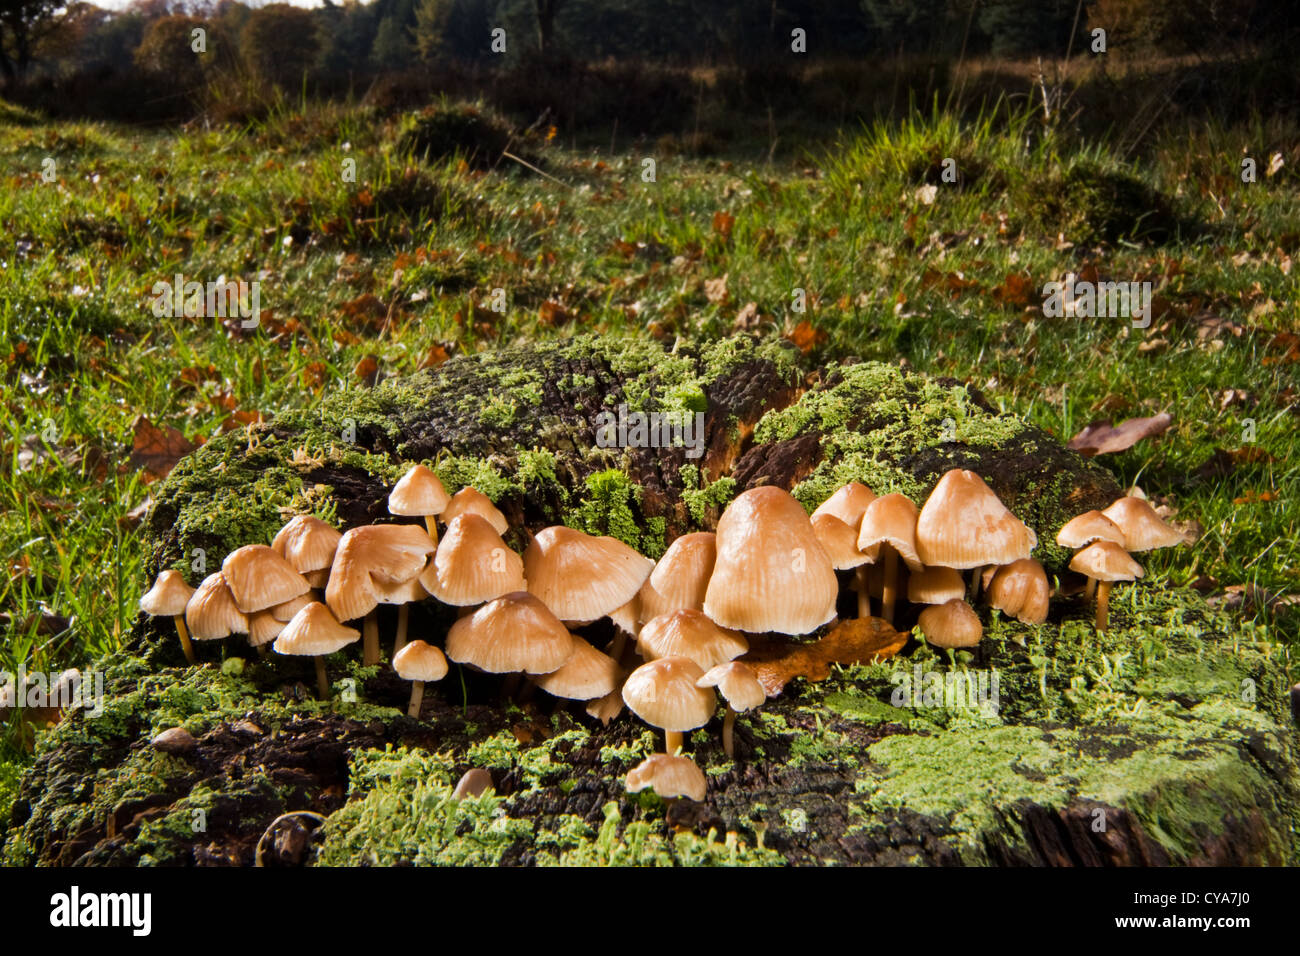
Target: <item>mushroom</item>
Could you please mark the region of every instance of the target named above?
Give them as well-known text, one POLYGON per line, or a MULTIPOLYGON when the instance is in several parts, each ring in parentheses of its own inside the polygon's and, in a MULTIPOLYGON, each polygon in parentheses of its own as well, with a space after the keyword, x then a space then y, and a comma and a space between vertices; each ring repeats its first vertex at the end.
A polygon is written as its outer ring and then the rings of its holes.
POLYGON ((965 648, 978 646, 982 635, 982 626, 978 617, 970 606, 958 598, 939 605, 930 606, 921 612, 918 623, 928 643, 941 648, 965 648))
POLYGON ((222 574, 239 609, 246 614, 269 609, 307 593, 311 585, 287 560, 267 545, 247 545, 239 548, 227 555, 222 566, 222 574))
POLYGON ((1124 497, 1117 500, 1101 513, 1108 517, 1123 532, 1123 547, 1126 552, 1134 553, 1183 544, 1187 541, 1186 534, 1166 524, 1146 500, 1135 497, 1124 497))
POLYGON ((700 611, 683 609, 653 618, 642 627, 637 644, 638 651, 646 661, 668 657, 686 657, 706 670, 745 654, 749 649, 748 642, 740 632, 720 627, 700 611))
POLYGON ((682 748, 684 732, 703 726, 712 717, 716 703, 716 696, 712 691, 698 687, 697 683, 704 675, 704 671, 690 659, 679 657, 667 657, 647 663, 634 670, 623 685, 622 696, 629 709, 647 723, 665 731, 665 753, 675 754, 682 748))
POLYGON ((448 673, 448 665, 446 657, 440 649, 421 640, 415 640, 406 644, 394 655, 392 663, 395 672, 401 678, 412 682, 412 689, 407 712, 410 717, 419 718, 425 681, 439 681, 448 673))
POLYGON ((755 633, 771 631, 787 634, 808 634, 835 618, 838 583, 829 556, 821 544, 802 505, 782 489, 762 485, 742 493, 730 503, 721 516, 716 531, 717 558, 706 592, 703 612, 720 626, 755 633))
POLYGON ((454 519, 464 514, 475 514, 487 520, 498 535, 504 535, 508 529, 508 523, 504 515, 492 502, 488 497, 471 486, 467 486, 452 496, 447 506, 440 516, 445 524, 449 526, 454 519))
POLYGON ((390 514, 409 517, 424 517, 429 538, 436 546, 438 539, 437 518, 449 505, 451 500, 435 473, 422 464, 416 464, 398 481, 388 496, 388 507, 390 514))
POLYGON ((192 644, 185 623, 185 607, 196 590, 187 585, 180 573, 176 570, 168 569, 159 574, 152 588, 141 597, 139 603, 140 609, 151 616, 168 616, 172 618, 187 661, 192 664, 196 662, 192 644))
POLYGON ((563 665, 553 672, 533 678, 533 682, 544 691, 554 696, 570 700, 589 701, 601 699, 615 691, 619 686, 621 675, 617 662, 582 639, 575 637, 573 641, 574 653, 563 665))
POLYGON ((737 714, 758 707, 766 701, 766 692, 753 669, 743 662, 733 660, 710 668, 697 682, 697 686, 704 688, 717 687, 727 705, 722 734, 724 750, 728 757, 734 758, 734 727, 737 714))
POLYGON ((716 560, 716 535, 711 532, 695 532, 678 537, 669 546, 657 563, 640 591, 640 619, 642 623, 661 614, 681 609, 702 610, 709 582, 716 560))
POLYGON ((360 639, 361 635, 358 631, 341 624, 324 604, 312 602, 302 608, 284 628, 274 642, 273 648, 278 654, 315 657, 319 697, 325 701, 330 695, 330 688, 326 673, 324 657, 360 639))
POLYGON ((462 607, 482 604, 508 593, 525 589, 523 563, 519 555, 509 548, 488 520, 476 513, 468 512, 451 519, 434 557, 420 576, 420 582, 429 594, 445 604, 462 607))
POLYGON ((248 617, 249 625, 248 629, 249 645, 256 648, 261 655, 265 655, 269 644, 275 640, 288 622, 279 620, 271 609, 252 613, 248 617))
MULTIPOLYGON (((1091 510, 1078 515, 1063 526, 1057 536, 1057 545, 1077 551, 1097 540, 1106 540, 1111 541, 1123 547, 1125 543, 1123 531, 1101 511, 1091 510)), ((1085 593, 1086 599, 1092 600, 1097 582, 1089 577, 1085 593)))
POLYGON ((964 598, 966 591, 966 585, 958 571, 946 567, 925 568, 908 577, 908 601, 914 604, 935 605, 944 604, 951 600, 964 598))
POLYGON ((249 623, 247 617, 238 607, 221 571, 217 571, 205 578, 191 597, 185 608, 185 620, 191 636, 196 640, 211 640, 222 639, 236 633, 248 633, 249 623))
POLYGON ((838 489, 812 513, 812 523, 820 539, 832 557, 836 570, 857 569, 855 578, 858 593, 859 617, 870 617, 870 597, 867 584, 867 566, 876 562, 879 548, 873 547, 864 554, 857 546, 857 534, 864 512, 877 497, 869 487, 857 482, 849 482, 838 489), (826 519, 836 519, 848 528, 853 540, 845 539, 843 531, 826 519))
POLYGON ((559 619, 534 595, 522 591, 508 594, 489 602, 469 616, 458 619, 447 633, 446 654, 450 660, 471 665, 485 672, 501 674, 509 673, 548 674, 560 669, 576 652, 576 640, 559 619))
POLYGON ((1108 630, 1108 602, 1112 584, 1117 581, 1131 581, 1144 576, 1144 569, 1120 545, 1107 541, 1097 541, 1077 553, 1069 564, 1070 569, 1081 573, 1098 582, 1096 614, 1096 626, 1099 631, 1108 630))
POLYGON ((878 561, 883 564, 882 610, 881 615, 892 626, 898 590, 898 571, 897 562, 901 558, 912 572, 919 572, 924 568, 916 546, 917 509, 914 503, 903 494, 893 493, 878 498, 870 503, 864 512, 859 527, 857 546, 862 551, 870 553, 872 549, 878 549, 878 561))
POLYGON ((707 783, 704 774, 690 758, 663 754, 654 754, 642 761, 627 774, 625 786, 629 793, 636 793, 646 789, 653 789, 658 796, 667 800, 683 797, 701 803, 706 799, 707 783))
POLYGON ((313 588, 323 588, 327 585, 329 570, 342 535, 338 530, 322 520, 308 515, 298 515, 285 524, 275 536, 271 548, 285 558, 292 567, 306 578, 313 588))
POLYGON ((989 605, 1026 623, 1041 624, 1046 621, 1049 608, 1050 590, 1044 569, 1040 563, 1032 559, 1022 559, 997 570, 986 590, 989 605))

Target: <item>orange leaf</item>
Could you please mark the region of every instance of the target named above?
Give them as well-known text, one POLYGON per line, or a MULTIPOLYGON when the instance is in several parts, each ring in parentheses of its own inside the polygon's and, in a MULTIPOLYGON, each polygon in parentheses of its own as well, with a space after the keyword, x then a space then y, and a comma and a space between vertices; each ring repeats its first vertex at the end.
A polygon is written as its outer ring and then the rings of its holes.
POLYGON ((1016 273, 1009 273, 1005 278, 1003 283, 992 290, 993 297, 1005 306, 1022 307, 1030 305, 1036 299, 1034 287, 1029 278, 1016 273))
POLYGON ((143 471, 150 481, 165 477, 180 459, 197 447, 178 430, 169 426, 157 427, 145 416, 141 415, 136 418, 132 424, 134 434, 132 452, 129 459, 130 465, 143 471))
POLYGON ((712 225, 713 231, 726 241, 730 238, 735 221, 735 217, 721 210, 714 213, 712 219, 712 225))
POLYGON ((751 650, 742 659, 754 670, 769 696, 778 695, 791 680, 800 677, 813 681, 820 681, 829 677, 832 664, 850 665, 884 660, 897 654, 908 643, 908 632, 897 632, 883 619, 870 617, 842 621, 820 640, 810 643, 799 643, 784 639, 758 643, 759 638, 751 638, 751 650))
POLYGON ((791 330, 786 333, 784 337, 798 347, 800 351, 806 354, 819 344, 825 341, 827 337, 825 332, 815 329, 807 319, 801 321, 791 330))

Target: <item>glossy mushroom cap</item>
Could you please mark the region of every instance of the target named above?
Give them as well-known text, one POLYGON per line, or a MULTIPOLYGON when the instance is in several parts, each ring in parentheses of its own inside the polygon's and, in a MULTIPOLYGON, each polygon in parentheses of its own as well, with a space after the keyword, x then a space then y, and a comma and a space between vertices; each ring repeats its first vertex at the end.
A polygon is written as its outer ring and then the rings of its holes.
POLYGON ((630 771, 626 778, 625 785, 629 794, 652 788, 658 796, 668 799, 683 797, 699 803, 705 800, 707 791, 707 782, 704 774, 694 762, 686 757, 655 754, 644 760, 630 771))
POLYGON ((837 570, 846 570, 870 563, 876 559, 876 555, 862 552, 857 548, 858 532, 839 518, 830 514, 815 515, 811 518, 811 524, 818 539, 831 559, 833 567, 837 570))
POLYGON ((184 614, 187 605, 195 590, 189 586, 179 572, 169 568, 159 574, 152 588, 141 597, 139 603, 140 609, 151 616, 176 616, 184 614))
POLYGON ((1124 550, 1131 553, 1184 544, 1187 540, 1185 534, 1167 525, 1147 501, 1134 497, 1123 497, 1114 502, 1102 513, 1121 529, 1124 537, 1124 550))
POLYGON ((536 596, 560 619, 566 621, 592 621, 605 616, 626 604, 639 592, 655 563, 613 537, 597 537, 563 526, 543 529, 527 547, 523 555, 524 571, 528 591, 536 596))
POLYGON ((877 498, 870 488, 858 482, 851 482, 838 489, 813 512, 814 524, 816 518, 822 515, 829 515, 837 518, 855 530, 859 525, 866 508, 877 498))
POLYGON ((390 514, 411 517, 422 517, 441 515, 451 500, 435 473, 422 464, 416 464, 398 481, 388 496, 388 509, 390 514))
POLYGON ((1059 546, 1074 549, 1080 549, 1097 540, 1106 540, 1124 546, 1124 532, 1101 511, 1091 510, 1075 517, 1065 524, 1058 533, 1056 541, 1059 546))
POLYGON ((288 561, 294 569, 305 576, 312 572, 327 571, 331 565, 342 533, 327 523, 313 516, 297 515, 283 526, 273 539, 271 547, 288 561))
POLYGON ((439 515, 445 523, 449 524, 456 518, 465 514, 475 514, 485 519, 493 528, 498 535, 504 535, 508 529, 508 523, 504 515, 487 496, 471 486, 467 486, 452 496, 446 508, 439 515))
POLYGON ((859 525, 858 548, 867 553, 877 550, 881 544, 888 544, 894 548, 910 570, 915 573, 923 569, 923 564, 917 552, 916 533, 918 514, 915 504, 903 494, 893 493, 875 499, 866 509, 859 525))
POLYGON ((974 471, 953 469, 941 478, 920 512, 916 529, 917 551, 924 565, 966 569, 992 564, 1005 565, 1029 556, 1037 542, 1035 533, 1011 513, 979 476, 974 471))
POLYGON ((697 686, 698 680, 704 676, 704 670, 688 658, 668 657, 647 663, 634 670, 623 685, 622 696, 629 709, 648 724, 666 731, 685 732, 702 726, 710 720, 716 707, 716 695, 711 691, 697 686))
POLYGON ((523 563, 519 555, 509 548, 488 520, 478 514, 466 512, 450 520, 445 534, 438 544, 436 555, 420 576, 420 582, 430 595, 445 603, 455 606, 469 606, 484 603, 505 594, 524 589, 523 563))
POLYGON ((944 648, 964 648, 978 646, 982 635, 982 626, 976 613, 963 600, 955 599, 942 604, 928 607, 920 614, 918 623, 929 644, 944 648))
POLYGON ((195 591, 185 609, 185 619, 191 637, 198 640, 221 639, 237 633, 247 633, 249 625, 247 617, 238 607, 222 573, 218 571, 208 575, 195 591))
POLYGON ((575 639, 556 616, 536 597, 526 592, 515 592, 489 602, 469 616, 458 619, 447 634, 446 654, 453 661, 469 664, 489 673, 510 673, 549 674, 563 666, 576 651, 575 639))
POLYGON ((966 591, 966 586, 959 572, 951 568, 935 567, 913 573, 908 580, 907 598, 910 603, 931 605, 944 604, 951 600, 963 598, 966 591))
POLYGON ((718 665, 708 670, 697 682, 697 686, 709 688, 716 687, 733 711, 744 712, 762 705, 766 700, 766 692, 753 669, 743 662, 734 660, 718 665))
POLYGON ((222 566, 222 573, 240 610, 247 613, 263 610, 288 601, 310 591, 310 584, 288 561, 269 546, 261 545, 249 545, 238 548, 226 557, 222 566))
POLYGON ((636 651, 647 660, 657 660, 662 657, 688 657, 705 670, 725 661, 733 660, 749 650, 749 643, 741 633, 717 625, 702 611, 693 611, 688 609, 661 615, 646 622, 637 638, 636 651))
POLYGON ((640 592, 640 620, 644 622, 661 614, 681 609, 702 610, 708 585, 716 560, 716 535, 710 531, 685 534, 674 540, 655 566, 640 592))
POLYGON ((719 520, 716 533, 717 559, 706 593, 703 612, 721 626, 750 632, 809 633, 834 618, 838 584, 830 558, 821 545, 802 506, 786 492, 769 485, 745 491, 730 503, 719 520))
POLYGON ((990 605, 1026 623, 1039 624, 1046 622, 1049 609, 1050 589, 1042 564, 1032 559, 1024 559, 998 569, 988 586, 987 599, 990 605))
POLYGON ((440 649, 422 640, 414 640, 405 644, 392 659, 393 670, 404 680, 413 681, 440 681, 448 672, 449 668, 446 657, 440 649))
POLYGON ((346 627, 338 621, 324 604, 313 602, 300 609, 275 640, 274 649, 279 654, 301 656, 323 656, 335 652, 360 639, 361 635, 358 630, 346 627))
POLYGON ((364 617, 380 603, 402 603, 397 592, 404 584, 408 600, 416 600, 424 595, 413 588, 435 546, 424 528, 416 525, 372 525, 352 529, 344 534, 336 552, 325 594, 327 604, 338 619, 345 621, 364 617))
POLYGON ((574 637, 574 654, 558 669, 551 673, 537 677, 534 681, 541 689, 554 696, 572 700, 593 700, 604 697, 614 691, 619 685, 621 674, 618 665, 612 658, 593 647, 587 641, 574 637))
POLYGON ((1108 541, 1098 541, 1077 553, 1071 561, 1069 568, 1095 580, 1107 582, 1131 581, 1144 576, 1144 569, 1120 546, 1108 541))

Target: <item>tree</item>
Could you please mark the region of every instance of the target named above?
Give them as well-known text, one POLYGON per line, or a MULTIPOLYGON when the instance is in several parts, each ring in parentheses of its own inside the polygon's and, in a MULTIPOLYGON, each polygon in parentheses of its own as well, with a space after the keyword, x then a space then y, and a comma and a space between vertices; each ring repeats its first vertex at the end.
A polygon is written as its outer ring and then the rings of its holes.
POLYGON ((381 20, 370 53, 371 62, 378 69, 394 69, 406 65, 410 57, 411 45, 406 35, 406 30, 396 16, 390 15, 381 20))
POLYGON ((555 19, 563 0, 534 0, 536 12, 539 46, 541 52, 546 53, 552 50, 555 19))
POLYGON ((280 3, 252 10, 242 31, 241 47, 246 63, 261 80, 283 87, 292 87, 301 82, 304 75, 312 69, 320 48, 315 19, 312 11, 280 3))
POLYGON ((4 78, 6 86, 12 87, 22 82, 32 61, 33 50, 41 37, 56 25, 57 14, 66 6, 63 0, 0 0, 0 75, 4 78))

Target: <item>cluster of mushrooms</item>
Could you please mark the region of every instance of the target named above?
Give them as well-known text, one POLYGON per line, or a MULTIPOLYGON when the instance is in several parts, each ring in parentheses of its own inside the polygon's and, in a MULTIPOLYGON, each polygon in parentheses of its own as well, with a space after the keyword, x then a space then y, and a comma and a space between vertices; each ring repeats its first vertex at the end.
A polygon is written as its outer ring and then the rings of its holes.
MULTIPOLYGON (((806 635, 836 619, 840 572, 855 569, 859 614, 869 616, 873 598, 892 625, 899 596, 925 606, 917 621, 928 642, 941 647, 974 647, 983 633, 960 573, 971 569, 971 597, 983 586, 990 605, 1036 624, 1047 618, 1048 586, 1042 566, 1028 557, 1037 540, 973 471, 953 470, 944 475, 920 511, 903 494, 877 496, 858 482, 841 487, 809 517, 800 503, 778 487, 759 487, 742 493, 724 510, 715 532, 690 533, 675 540, 657 563, 618 540, 555 525, 532 535, 521 557, 504 543, 508 522, 487 496, 469 486, 450 497, 433 471, 417 464, 391 489, 387 507, 393 516, 424 518, 421 524, 374 524, 341 532, 316 517, 294 516, 267 545, 239 547, 194 590, 175 569, 164 571, 139 604, 148 615, 173 617, 186 658, 195 663, 194 642, 244 635, 260 651, 314 657, 321 698, 330 696, 324 657, 361 640, 363 665, 381 663, 378 605, 398 606, 391 667, 412 685, 408 714, 419 717, 425 682, 442 680, 451 661, 516 682, 526 679, 557 698, 586 702, 586 712, 608 724, 624 706, 665 735, 665 752, 649 757, 627 775, 629 792, 651 787, 663 798, 705 799, 705 775, 681 752, 685 733, 709 723, 723 698, 722 746, 732 757, 736 716, 764 704, 768 694, 755 670, 741 659, 750 649, 745 633, 806 635), (410 605, 430 598, 460 609, 442 647, 407 636, 410 605), (572 632, 608 616, 616 635, 604 652, 572 632)), ((1183 540, 1142 499, 1122 498, 1105 511, 1080 515, 1061 530, 1060 544, 1081 549, 1070 566, 1099 583, 1097 625, 1104 629, 1110 585, 1143 574, 1128 553, 1183 540)))

